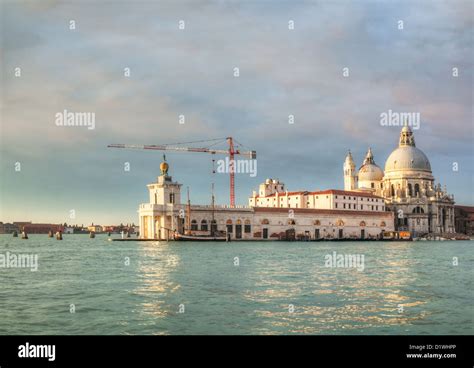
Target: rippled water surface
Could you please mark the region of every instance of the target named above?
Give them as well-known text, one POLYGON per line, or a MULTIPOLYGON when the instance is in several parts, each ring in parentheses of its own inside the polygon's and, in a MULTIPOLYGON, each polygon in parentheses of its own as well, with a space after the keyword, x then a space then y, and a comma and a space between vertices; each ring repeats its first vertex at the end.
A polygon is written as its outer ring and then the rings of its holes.
POLYGON ((36 272, 20 268, 0 268, 0 334, 338 334, 473 334, 473 241, 433 242, 253 242, 205 243, 111 242, 103 235, 90 240, 87 235, 65 235, 62 242, 43 235, 31 235, 29 241, 0 234, 0 254, 37 253, 39 266, 36 272), (364 255, 364 271, 350 268, 329 268, 325 266, 325 255, 336 253, 364 255), (453 265, 453 257, 457 257, 458 265, 453 265))

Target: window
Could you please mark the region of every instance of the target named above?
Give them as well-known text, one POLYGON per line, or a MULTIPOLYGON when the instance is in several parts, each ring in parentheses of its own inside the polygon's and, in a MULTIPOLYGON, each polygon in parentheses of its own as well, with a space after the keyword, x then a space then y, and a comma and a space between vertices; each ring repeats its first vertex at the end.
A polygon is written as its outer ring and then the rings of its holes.
POLYGON ((335 208, 338 208, 338 203, 335 203, 335 208))
POLYGON ((375 186, 373 182, 371 184, 371 188, 375 188, 375 186))
POLYGON ((343 206, 344 210, 346 208, 346 204, 344 202, 343 206))
POLYGON ((192 220, 191 223, 191 230, 193 231, 197 231, 198 229, 198 224, 196 220, 192 220))
POLYGON ((420 207, 415 207, 412 212, 413 213, 424 213, 424 209, 420 207))
POLYGON ((170 203, 174 204, 175 196, 175 194, 174 193, 170 193, 169 196, 169 203, 170 203))
POLYGON ((248 220, 245 220, 244 225, 244 232, 247 233, 251 233, 251 224, 250 220, 246 219, 248 220))
POLYGON ((201 222, 201 231, 208 231, 208 225, 207 220, 203 219, 201 222))
POLYGON ((414 195, 417 196, 419 195, 420 187, 419 189, 419 184, 417 184, 419 183, 415 184, 415 191, 414 195))

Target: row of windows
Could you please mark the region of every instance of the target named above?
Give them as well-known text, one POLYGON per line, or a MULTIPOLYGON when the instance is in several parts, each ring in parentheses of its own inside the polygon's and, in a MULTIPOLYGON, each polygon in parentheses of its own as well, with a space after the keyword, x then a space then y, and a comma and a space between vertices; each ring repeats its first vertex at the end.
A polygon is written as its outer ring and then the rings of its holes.
MULTIPOLYGON (((203 219, 200 224, 200 230, 203 231, 207 231, 209 230, 208 225, 208 221, 205 219, 203 219)), ((244 232, 246 233, 250 233, 251 231, 251 223, 248 219, 244 221, 244 232)), ((199 229, 199 225, 197 220, 193 219, 191 222, 191 230, 194 231, 198 231, 199 229)), ((232 230, 233 224, 231 219, 226 220, 226 224, 228 232, 232 232, 232 230)), ((214 221, 211 221, 211 226, 214 231, 217 230, 217 224, 216 220, 212 220, 214 221)), ((242 222, 240 219, 236 221, 236 226, 242 226, 242 222)))
MULTIPOLYGON (((345 224, 344 220, 338 219, 335 224, 337 226, 344 226, 345 224)), ((260 221, 262 225, 269 225, 270 221, 268 219, 264 219, 260 221)), ((288 225, 296 225, 296 221, 293 219, 289 219, 287 222, 288 225)), ((314 220, 313 225, 317 226, 321 226, 321 221, 319 220, 314 220)), ((379 225, 381 227, 386 227, 386 223, 385 221, 381 221, 379 225)), ((366 226, 366 222, 365 221, 361 221, 359 225, 360 226, 366 226)), ((333 224, 329 224, 330 227, 333 224)), ((280 225, 282 224, 277 224, 280 225)))
MULTIPOLYGON (((369 202, 379 202, 379 199, 373 198, 367 198, 366 201, 369 202)), ((352 200, 357 200, 357 197, 350 197, 343 196, 343 199, 352 200)), ((289 201, 293 200, 293 199, 297 201, 300 198, 298 197, 293 197, 295 198, 289 197, 288 198, 289 201)), ((281 202, 285 199, 284 197, 280 197, 280 202, 281 202)), ((264 200, 262 199, 257 199, 257 203, 258 203, 264 200)), ((360 199, 360 201, 364 201, 364 197, 359 197, 360 199)), ((269 202, 271 198, 266 198, 267 202, 269 202)), ((339 198, 337 197, 339 196, 335 195, 335 199, 339 198)), ((308 206, 310 203, 308 200, 307 202, 308 206)), ((317 195, 315 199, 319 199, 317 195)), ((328 196, 326 196, 326 199, 328 199, 328 196)), ((282 203, 280 206, 283 207, 282 203)), ((297 208, 297 203, 296 206, 297 208)))
MULTIPOLYGON (((355 204, 348 203, 346 208, 346 203, 343 204, 343 209, 352 209, 356 210, 357 209, 357 205, 355 204)), ((369 209, 377 211, 379 210, 379 206, 377 205, 367 205, 367 209, 369 209)), ((360 210, 364 210, 364 205, 360 205, 360 210)), ((335 208, 338 208, 338 203, 336 201, 335 205, 335 208)), ((382 212, 384 209, 384 208, 382 205, 381 208, 382 212)))

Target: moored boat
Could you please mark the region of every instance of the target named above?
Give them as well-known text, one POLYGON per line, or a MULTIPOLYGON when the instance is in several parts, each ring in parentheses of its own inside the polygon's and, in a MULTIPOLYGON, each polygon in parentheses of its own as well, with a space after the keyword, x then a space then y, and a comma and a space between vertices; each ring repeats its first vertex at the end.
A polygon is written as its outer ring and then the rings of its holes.
POLYGON ((227 241, 227 237, 225 236, 197 235, 196 235, 175 234, 174 240, 181 241, 227 241))

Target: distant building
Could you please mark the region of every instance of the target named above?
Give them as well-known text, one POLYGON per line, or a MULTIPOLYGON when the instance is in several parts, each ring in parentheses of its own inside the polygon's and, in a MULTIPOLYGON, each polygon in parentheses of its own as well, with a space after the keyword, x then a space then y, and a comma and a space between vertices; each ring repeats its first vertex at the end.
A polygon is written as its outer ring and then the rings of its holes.
POLYGON ((74 227, 67 226, 65 227, 64 228, 63 233, 66 234, 73 234, 74 232, 74 227))
POLYGON ((91 232, 94 232, 99 233, 103 231, 103 230, 102 226, 98 225, 93 225, 92 223, 92 225, 87 227, 87 230, 91 232))
POLYGON ((466 234, 471 236, 474 235, 474 206, 459 206, 455 205, 455 222, 456 232, 466 234))
POLYGON ((0 234, 10 234, 14 232, 14 231, 18 232, 20 231, 18 225, 10 223, 6 223, 0 222, 0 234))
POLYGON ((14 225, 18 226, 18 227, 20 231, 23 231, 23 227, 26 225, 32 224, 32 222, 30 221, 28 222, 13 222, 14 225))
POLYGON ((62 224, 58 224, 38 223, 30 223, 23 226, 23 229, 26 233, 31 234, 46 234, 51 231, 55 233, 59 231, 63 232, 64 228, 62 224))

